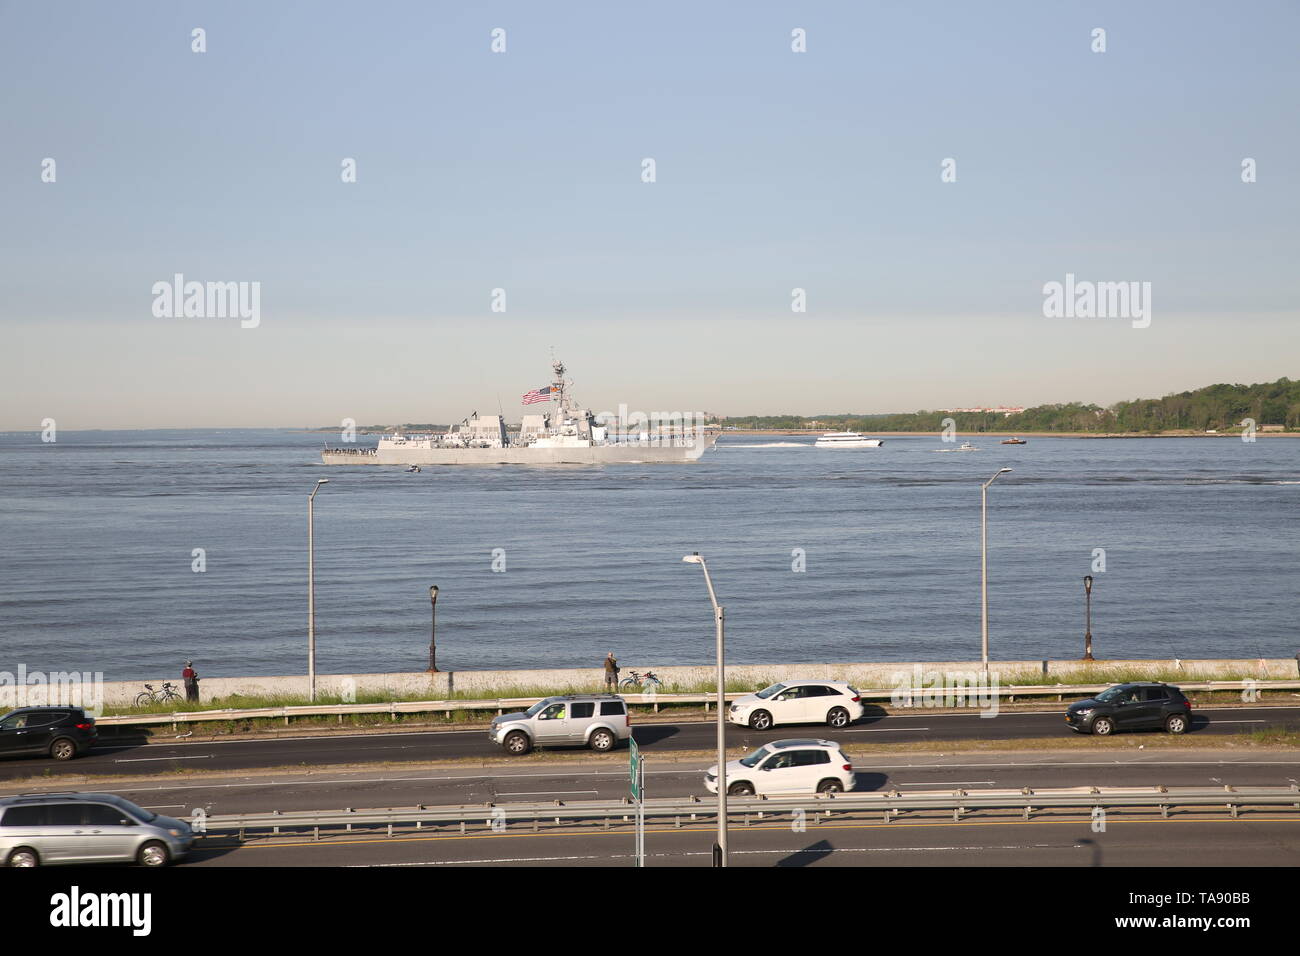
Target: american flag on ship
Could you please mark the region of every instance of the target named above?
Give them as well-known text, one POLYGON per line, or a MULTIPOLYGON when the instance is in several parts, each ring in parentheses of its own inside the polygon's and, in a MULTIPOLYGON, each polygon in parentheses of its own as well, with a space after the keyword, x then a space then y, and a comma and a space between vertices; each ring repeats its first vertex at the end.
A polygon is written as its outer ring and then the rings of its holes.
POLYGON ((551 396, 555 389, 550 386, 534 389, 526 393, 522 397, 522 404, 528 405, 551 400, 551 396))

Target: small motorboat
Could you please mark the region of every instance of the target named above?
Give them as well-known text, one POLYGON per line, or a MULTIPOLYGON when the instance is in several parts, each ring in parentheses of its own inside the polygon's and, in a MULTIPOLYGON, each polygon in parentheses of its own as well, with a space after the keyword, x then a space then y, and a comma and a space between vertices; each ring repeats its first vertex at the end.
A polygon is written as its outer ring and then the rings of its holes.
POLYGON ((412 465, 406 469, 406 473, 419 473, 421 470, 418 465, 412 465))
POLYGON ((1007 445, 1023 445, 1027 444, 1027 441, 1018 437, 1013 437, 1001 441, 1000 444, 1007 445))

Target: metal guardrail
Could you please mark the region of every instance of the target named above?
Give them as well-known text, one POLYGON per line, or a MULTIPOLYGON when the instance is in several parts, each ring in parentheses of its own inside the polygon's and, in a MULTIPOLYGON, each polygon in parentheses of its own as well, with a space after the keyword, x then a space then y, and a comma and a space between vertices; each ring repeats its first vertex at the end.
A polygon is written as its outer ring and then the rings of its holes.
MULTIPOLYGON (((395 721, 397 714, 495 710, 498 714, 527 708, 543 698, 530 698, 408 701, 366 704, 312 705, 196 711, 179 711, 156 714, 107 716, 96 719, 100 726, 142 726, 267 718, 282 718, 287 725, 292 717, 324 716, 374 714, 389 714, 395 721)), ((1010 685, 983 689, 977 693, 1014 701, 1016 697, 1085 697, 1102 691, 1115 684, 1075 685, 1010 685)), ((1177 684, 1185 691, 1266 690, 1300 690, 1300 681, 1237 680, 1233 681, 1190 681, 1177 684)), ((623 698, 631 704, 651 706, 662 704, 702 704, 707 708, 716 698, 716 694, 624 694, 623 698)), ((915 698, 935 697, 972 699, 978 691, 970 687, 936 688, 911 688, 908 692, 915 698)), ((891 701, 905 692, 898 689, 872 689, 858 692, 863 701, 891 701)), ((734 700, 751 692, 728 692, 724 699, 734 700)))
MULTIPOLYGON (((1244 807, 1290 807, 1300 812, 1300 787, 1167 788, 1163 787, 929 791, 822 794, 787 797, 729 797, 727 817, 783 816, 798 812, 827 816, 833 813, 879 814, 886 823, 905 812, 950 812, 954 821, 978 810, 1017 810, 1026 821, 1036 812, 1045 810, 1144 809, 1158 810, 1164 818, 1174 809, 1223 808, 1235 819, 1244 807)), ((636 812, 631 800, 610 801, 486 804, 455 806, 215 815, 205 819, 206 833, 236 833, 241 840, 250 832, 311 831, 318 840, 321 829, 386 828, 390 836, 394 826, 435 827, 444 825, 485 826, 502 833, 512 823, 532 823, 535 829, 544 821, 560 825, 585 821, 631 821, 636 812)), ((646 800, 643 812, 646 818, 675 818, 677 823, 717 819, 716 801, 692 797, 646 800)))

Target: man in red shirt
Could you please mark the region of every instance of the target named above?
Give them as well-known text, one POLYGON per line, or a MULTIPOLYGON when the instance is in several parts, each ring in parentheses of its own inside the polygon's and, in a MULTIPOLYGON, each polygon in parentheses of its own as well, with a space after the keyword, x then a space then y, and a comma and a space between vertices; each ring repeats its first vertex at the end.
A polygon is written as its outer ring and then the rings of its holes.
POLYGON ((192 660, 187 660, 182 675, 185 688, 187 701, 196 702, 199 700, 198 682, 199 678, 192 666, 192 660))

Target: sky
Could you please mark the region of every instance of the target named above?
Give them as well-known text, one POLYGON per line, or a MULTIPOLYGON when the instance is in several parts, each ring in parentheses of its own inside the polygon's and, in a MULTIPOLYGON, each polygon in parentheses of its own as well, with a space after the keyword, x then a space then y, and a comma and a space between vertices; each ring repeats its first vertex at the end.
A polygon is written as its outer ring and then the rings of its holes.
POLYGON ((474 409, 521 415, 520 394, 549 382, 552 350, 567 363, 577 399, 596 410, 704 410, 717 414, 872 412, 1154 397, 1221 381, 1256 382, 1300 374, 1299 56, 1300 7, 1293 3, 654 3, 0 3, 0 428, 195 427, 458 421, 474 409), (1044 284, 1086 281, 1150 283, 1149 325, 1124 315, 1045 317, 1044 284), (156 289, 179 274, 192 283, 258 283, 257 320, 169 311, 156 289))

